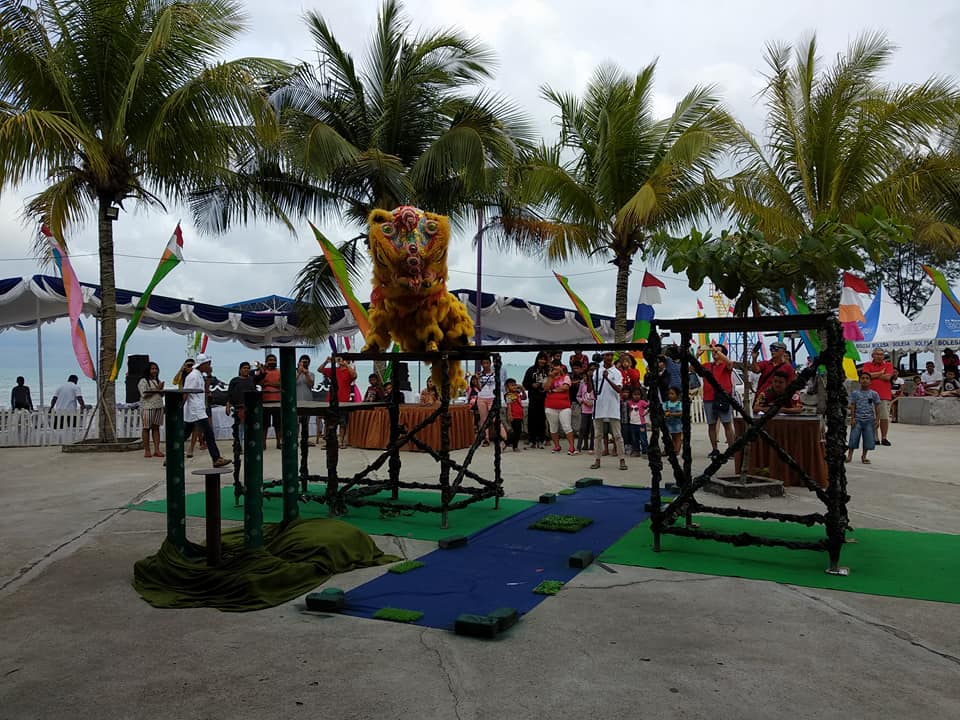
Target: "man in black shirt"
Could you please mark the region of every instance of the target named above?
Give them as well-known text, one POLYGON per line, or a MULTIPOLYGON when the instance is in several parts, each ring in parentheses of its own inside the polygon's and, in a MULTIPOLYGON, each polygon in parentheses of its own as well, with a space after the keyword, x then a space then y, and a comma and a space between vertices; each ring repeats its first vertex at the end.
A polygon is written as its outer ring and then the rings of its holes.
POLYGON ((20 409, 33 411, 33 406, 29 387, 25 385, 25 378, 19 375, 16 380, 17 384, 11 391, 11 400, 10 402, 11 408, 16 410, 20 409))

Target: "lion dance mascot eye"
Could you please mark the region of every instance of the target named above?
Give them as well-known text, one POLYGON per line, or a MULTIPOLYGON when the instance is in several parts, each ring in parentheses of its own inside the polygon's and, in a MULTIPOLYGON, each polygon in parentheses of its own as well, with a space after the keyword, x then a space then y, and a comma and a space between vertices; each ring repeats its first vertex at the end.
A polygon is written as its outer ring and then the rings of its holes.
MULTIPOLYGON (((373 288, 369 310, 371 330, 363 350, 384 351, 392 338, 404 352, 433 351, 461 347, 469 344, 474 332, 474 327, 465 307, 446 287, 447 273, 447 255, 450 231, 448 218, 409 206, 401 206, 392 211, 376 209, 369 216, 369 249, 373 262, 373 288)), ((451 394, 455 395, 467 387, 460 361, 450 361, 449 368, 451 394)), ((437 387, 442 387, 441 369, 434 365, 431 375, 437 387)))

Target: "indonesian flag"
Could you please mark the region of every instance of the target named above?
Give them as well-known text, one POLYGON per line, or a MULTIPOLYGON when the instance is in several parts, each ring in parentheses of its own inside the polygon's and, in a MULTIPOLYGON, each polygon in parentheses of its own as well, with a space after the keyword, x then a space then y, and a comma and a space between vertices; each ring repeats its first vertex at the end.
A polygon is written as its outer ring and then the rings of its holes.
POLYGON ((845 271, 843 277, 843 286, 838 311, 838 316, 844 331, 844 339, 855 342, 863 339, 862 331, 859 324, 865 323, 864 308, 865 298, 869 293, 869 288, 863 280, 845 271))
POLYGON ((117 376, 125 355, 125 345, 137 327, 154 289, 174 268, 182 262, 183 237, 181 227, 178 223, 163 252, 156 270, 147 287, 141 295, 118 348, 116 358, 109 378, 112 382, 117 376))

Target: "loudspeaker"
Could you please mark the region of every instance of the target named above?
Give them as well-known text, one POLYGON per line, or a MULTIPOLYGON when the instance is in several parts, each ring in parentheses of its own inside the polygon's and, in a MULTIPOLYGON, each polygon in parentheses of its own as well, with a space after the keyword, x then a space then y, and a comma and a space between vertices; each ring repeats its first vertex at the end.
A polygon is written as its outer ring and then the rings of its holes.
POLYGON ((139 381, 142 377, 150 361, 149 355, 130 355, 127 359, 127 372, 125 384, 125 403, 132 403, 139 402, 140 396, 138 386, 139 381))
POLYGON ((409 377, 409 371, 408 364, 404 362, 397 362, 394 376, 392 379, 395 386, 402 390, 407 391, 412 390, 409 377))

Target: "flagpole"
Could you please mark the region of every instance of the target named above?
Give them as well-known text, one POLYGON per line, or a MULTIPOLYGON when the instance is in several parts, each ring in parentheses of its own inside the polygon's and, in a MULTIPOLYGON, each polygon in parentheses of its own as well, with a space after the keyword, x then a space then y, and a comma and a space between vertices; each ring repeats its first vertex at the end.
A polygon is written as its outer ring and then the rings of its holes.
MULTIPOLYGON (((475 309, 475 344, 478 346, 482 345, 482 315, 481 317, 482 275, 483 241, 483 225, 484 217, 482 206, 477 208, 477 259, 475 309)), ((479 368, 479 359, 476 366, 479 368)))
POLYGON ((43 356, 42 335, 42 326, 40 312, 40 302, 39 297, 36 297, 37 339, 38 355, 39 402, 39 406, 42 408, 44 404, 43 356))

